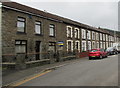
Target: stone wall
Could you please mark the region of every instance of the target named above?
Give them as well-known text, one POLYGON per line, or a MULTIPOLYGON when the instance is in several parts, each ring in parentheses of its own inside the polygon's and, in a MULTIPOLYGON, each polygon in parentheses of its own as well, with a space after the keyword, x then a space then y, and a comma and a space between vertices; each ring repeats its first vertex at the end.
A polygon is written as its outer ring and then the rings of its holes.
MULTIPOLYGON (((48 49, 49 44, 48 46, 49 41, 56 42, 56 50, 58 50, 59 46, 57 44, 58 41, 63 41, 65 45, 63 45, 66 46, 66 35, 65 31, 66 33, 65 27, 66 25, 62 23, 53 21, 38 17, 29 15, 30 14, 27 14, 15 11, 8 9, 3 8, 2 11, 2 37, 3 35, 2 39, 2 43, 3 47, 2 46, 3 55, 6 54, 12 54, 13 56, 15 55, 15 40, 27 40, 27 53, 32 53, 27 55, 27 59, 31 60, 35 60, 35 42, 37 41, 41 41, 42 44, 41 49, 41 53, 45 53, 49 50, 48 49), (17 18, 18 16, 26 18, 26 33, 22 34, 17 33, 17 18), (43 35, 35 35, 35 21, 41 21, 42 25, 42 29, 43 35), (49 37, 49 24, 54 24, 56 28, 55 27, 56 32, 56 36, 54 37, 49 37)), ((14 58, 12 56, 10 57, 5 58, 6 60, 11 62, 13 60, 11 59, 17 59, 14 57, 14 58)), ((64 47, 63 50, 66 50, 66 48, 64 47)), ((41 57, 43 56, 44 58, 44 55, 41 55, 41 57)))

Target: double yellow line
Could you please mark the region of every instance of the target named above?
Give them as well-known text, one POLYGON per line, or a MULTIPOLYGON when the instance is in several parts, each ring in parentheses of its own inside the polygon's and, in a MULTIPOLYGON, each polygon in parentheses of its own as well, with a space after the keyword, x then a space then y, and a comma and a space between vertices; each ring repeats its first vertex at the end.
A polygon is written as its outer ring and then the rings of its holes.
POLYGON ((19 86, 27 82, 36 78, 44 75, 52 71, 53 70, 49 70, 40 74, 38 74, 32 77, 30 77, 26 79, 16 83, 9 85, 10 86, 19 86))

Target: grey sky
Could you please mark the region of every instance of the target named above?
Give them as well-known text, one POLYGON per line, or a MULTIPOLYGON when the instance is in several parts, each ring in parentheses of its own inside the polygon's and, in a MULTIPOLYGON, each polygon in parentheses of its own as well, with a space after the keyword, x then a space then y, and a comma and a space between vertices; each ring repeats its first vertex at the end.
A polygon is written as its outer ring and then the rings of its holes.
POLYGON ((113 2, 110 0, 110 2, 106 1, 102 2, 94 2, 96 1, 88 2, 87 1, 85 2, 74 1, 70 2, 66 1, 56 2, 55 1, 49 2, 47 1, 43 2, 31 0, 28 1, 30 2, 22 2, 25 0, 13 0, 32 7, 35 8, 42 10, 42 11, 45 10, 48 12, 64 17, 80 22, 86 24, 96 27, 99 27, 111 29, 118 30, 118 2, 114 0, 114 2, 113 2))

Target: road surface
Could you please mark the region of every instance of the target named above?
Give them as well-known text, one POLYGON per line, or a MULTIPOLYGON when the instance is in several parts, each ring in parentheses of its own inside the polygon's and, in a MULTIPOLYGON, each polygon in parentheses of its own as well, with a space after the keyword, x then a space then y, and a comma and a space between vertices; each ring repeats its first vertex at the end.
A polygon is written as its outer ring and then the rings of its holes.
POLYGON ((49 71, 41 75, 41 74, 38 76, 30 78, 29 77, 27 81, 23 81, 15 84, 17 84, 17 86, 118 86, 118 55, 112 55, 114 56, 110 56, 107 58, 95 60, 89 60, 87 59, 83 61, 79 60, 76 61, 78 62, 74 62, 64 66, 56 69, 56 70, 49 71))

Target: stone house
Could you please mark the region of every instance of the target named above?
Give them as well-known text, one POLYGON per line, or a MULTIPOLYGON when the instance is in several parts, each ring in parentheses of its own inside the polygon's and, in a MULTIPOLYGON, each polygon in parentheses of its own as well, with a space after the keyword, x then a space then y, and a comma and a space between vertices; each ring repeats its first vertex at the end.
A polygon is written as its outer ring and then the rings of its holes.
POLYGON ((14 62, 16 59, 16 55, 22 53, 26 54, 26 61, 29 61, 42 60, 47 58, 47 53, 50 51, 56 52, 60 50, 64 51, 64 52, 77 50, 79 52, 86 51, 95 48, 106 48, 113 45, 111 44, 116 41, 112 40, 115 37, 107 31, 99 28, 92 27, 88 25, 84 24, 65 18, 46 12, 35 9, 15 2, 2 2, 0 11, 1 15, 1 29, 2 39, 1 37, 2 44, 2 48, 3 62, 14 62))

